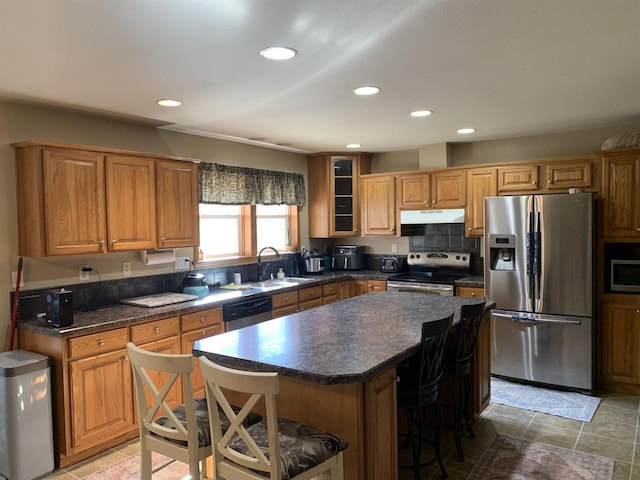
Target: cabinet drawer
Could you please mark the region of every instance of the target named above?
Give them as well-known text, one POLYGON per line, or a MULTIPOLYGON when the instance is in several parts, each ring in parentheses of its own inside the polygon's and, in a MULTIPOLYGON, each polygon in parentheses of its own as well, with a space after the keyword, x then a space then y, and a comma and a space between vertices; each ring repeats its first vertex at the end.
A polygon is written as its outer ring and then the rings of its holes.
POLYGON ((479 299, 484 297, 484 289, 480 287, 456 286, 456 296, 466 297, 479 298, 479 299))
POLYGON ((333 303, 338 301, 338 294, 333 294, 335 295, 329 295, 323 296, 322 300, 322 304, 325 305, 331 303, 333 303))
POLYGON ((305 302, 300 302, 298 311, 302 311, 307 310, 321 306, 322 306, 323 302, 322 298, 317 298, 315 299, 309 300, 305 302))
POLYGON ((125 327, 69 339, 69 355, 70 359, 74 359, 98 355, 126 347, 129 338, 128 333, 128 328, 125 327))
POLYGON ((338 286, 337 282, 333 282, 333 283, 324 284, 322 287, 322 292, 323 296, 328 296, 337 295, 338 291, 338 286))
POLYGON ((276 318, 296 313, 298 312, 298 305, 297 303, 292 305, 282 307, 275 309, 272 310, 272 318, 276 318))
POLYGON ((131 328, 131 338, 133 343, 137 345, 179 334, 179 317, 171 317, 169 318, 155 321, 133 326, 131 328))
POLYGON ((298 291, 293 291, 289 292, 272 295, 272 309, 276 309, 284 306, 295 305, 297 309, 298 297, 298 291))
POLYGON ((313 299, 317 299, 321 298, 323 289, 320 285, 315 287, 310 287, 299 290, 299 302, 305 302, 313 299))
POLYGON ((216 308, 212 309, 206 310, 183 315, 181 317, 181 328, 182 332, 190 331, 201 328, 212 327, 218 325, 222 328, 223 324, 222 313, 222 308, 216 308))

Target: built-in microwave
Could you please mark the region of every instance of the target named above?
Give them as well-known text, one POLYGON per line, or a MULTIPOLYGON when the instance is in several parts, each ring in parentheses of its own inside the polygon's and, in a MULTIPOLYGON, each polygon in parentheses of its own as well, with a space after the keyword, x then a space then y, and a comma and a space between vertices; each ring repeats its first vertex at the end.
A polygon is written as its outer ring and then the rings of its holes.
POLYGON ((640 260, 622 259, 613 259, 609 260, 610 268, 609 276, 610 280, 610 292, 629 292, 640 293, 640 260))

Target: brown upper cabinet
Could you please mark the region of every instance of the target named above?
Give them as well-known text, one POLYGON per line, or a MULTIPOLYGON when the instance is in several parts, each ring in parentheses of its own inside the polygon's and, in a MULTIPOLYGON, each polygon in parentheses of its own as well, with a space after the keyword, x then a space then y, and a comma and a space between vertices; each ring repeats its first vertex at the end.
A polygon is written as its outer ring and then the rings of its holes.
POLYGON ((620 239, 636 241, 640 238, 640 150, 628 150, 624 151, 607 151, 602 153, 603 185, 602 193, 603 199, 603 237, 611 239, 620 239))
POLYGON ((498 167, 498 192, 501 194, 517 194, 531 192, 536 192, 540 189, 538 176, 539 170, 539 165, 516 165, 512 166, 506 166, 498 167))
POLYGON ((197 163, 184 159, 111 149, 49 143, 23 142, 12 145, 16 151, 16 168, 19 242, 19 256, 44 256, 97 253, 183 246, 194 246, 198 244, 197 163), (172 240, 163 243, 162 238, 172 240))
POLYGON ((485 168, 472 168, 467 171, 467 202, 465 212, 465 226, 467 230, 466 236, 483 236, 484 232, 484 197, 497 196, 497 168, 493 167, 485 168))
POLYGON ((593 173, 595 157, 571 157, 552 161, 504 166, 498 166, 498 191, 500 195, 512 195, 532 193, 566 193, 569 188, 578 187, 587 190, 595 190, 595 185, 593 173))
POLYGON ((392 236, 396 235, 396 201, 395 176, 391 175, 386 175, 382 176, 364 176, 360 178, 362 222, 362 235, 392 236))
POLYGON ((172 248, 199 245, 198 183, 197 176, 197 164, 192 162, 169 160, 156 160, 157 217, 158 243, 161 248, 172 248))
POLYGON ((359 175, 370 173, 371 154, 365 153, 352 154, 330 153, 315 153, 308 156, 309 228, 309 236, 313 238, 322 238, 355 236, 359 235, 360 229, 359 208, 359 175))
POLYGON ((464 170, 441 170, 428 173, 417 173, 398 175, 397 180, 398 197, 397 207, 403 209, 457 208, 464 208, 466 201, 466 176, 464 170))

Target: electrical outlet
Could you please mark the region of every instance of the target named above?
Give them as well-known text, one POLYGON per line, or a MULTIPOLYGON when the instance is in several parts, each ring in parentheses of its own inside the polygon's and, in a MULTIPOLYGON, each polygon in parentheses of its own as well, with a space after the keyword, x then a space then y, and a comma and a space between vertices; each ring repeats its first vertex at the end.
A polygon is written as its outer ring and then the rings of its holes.
POLYGON ((398 244, 396 243, 392 243, 391 246, 392 253, 397 253, 398 251, 398 244))
POLYGON ((82 281, 87 281, 91 278, 89 277, 90 271, 83 271, 83 268, 88 268, 88 265, 82 265, 78 267, 79 269, 79 280, 82 281))
MULTIPOLYGON (((11 285, 14 286, 15 286, 17 279, 17 271, 11 272, 12 274, 12 281, 11 285)), ((24 287, 24 270, 21 275, 20 283, 20 287, 24 287)))
POLYGON ((175 262, 175 269, 178 270, 185 270, 189 268, 190 264, 189 258, 187 257, 176 257, 175 262))
POLYGON ((131 261, 123 261, 122 264, 122 272, 123 276, 130 276, 132 271, 132 266, 131 261))

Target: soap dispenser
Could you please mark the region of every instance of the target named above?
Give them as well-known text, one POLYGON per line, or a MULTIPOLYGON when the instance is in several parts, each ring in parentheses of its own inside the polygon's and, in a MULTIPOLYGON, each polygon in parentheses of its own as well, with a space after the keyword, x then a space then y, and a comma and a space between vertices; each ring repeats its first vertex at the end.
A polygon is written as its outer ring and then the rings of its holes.
POLYGON ((277 274, 277 279, 279 279, 281 280, 285 278, 285 274, 282 268, 279 268, 277 274))

